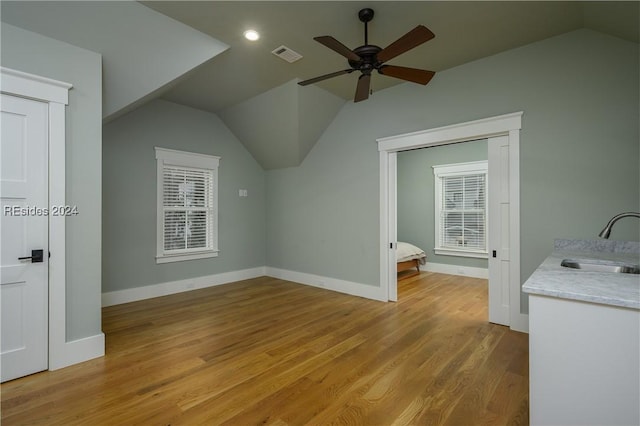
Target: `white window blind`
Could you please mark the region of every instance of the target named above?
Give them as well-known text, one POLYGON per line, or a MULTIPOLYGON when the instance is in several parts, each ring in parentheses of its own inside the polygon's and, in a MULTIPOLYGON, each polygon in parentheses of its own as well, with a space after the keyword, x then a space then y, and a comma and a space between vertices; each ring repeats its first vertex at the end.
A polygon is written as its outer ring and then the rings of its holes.
POLYGON ((166 254, 170 254, 176 251, 200 250, 210 248, 213 237, 213 174, 211 170, 204 170, 192 169, 174 166, 165 166, 163 174, 164 249, 166 254))
POLYGON ((487 257, 487 169, 486 162, 472 162, 438 166, 434 166, 434 170, 436 185, 436 253, 468 256, 487 257))
POLYGON ((197 259, 216 256, 218 251, 217 242, 217 169, 219 162, 219 157, 156 148, 156 156, 158 163, 158 246, 156 259, 158 263, 197 259))

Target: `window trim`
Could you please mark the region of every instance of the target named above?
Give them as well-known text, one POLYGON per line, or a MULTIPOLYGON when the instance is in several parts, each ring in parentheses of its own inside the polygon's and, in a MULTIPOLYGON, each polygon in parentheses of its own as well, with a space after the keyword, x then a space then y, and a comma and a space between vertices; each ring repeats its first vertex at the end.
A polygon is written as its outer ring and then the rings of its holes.
POLYGON ((218 172, 220 157, 204 154, 155 147, 157 200, 156 211, 156 264, 166 263, 217 257, 219 253, 218 240, 218 194, 219 190, 218 179, 218 172), (200 250, 188 249, 183 253, 175 253, 167 254, 164 250, 164 210, 163 205, 164 187, 163 173, 165 165, 210 170, 213 175, 214 189, 213 193, 212 206, 214 212, 213 223, 213 235, 212 248, 200 250))
POLYGON ((432 166, 434 175, 434 191, 435 201, 434 205, 435 209, 434 216, 434 253, 440 255, 488 259, 488 219, 489 215, 488 194, 489 190, 488 185, 488 160, 470 162, 440 165, 432 166), (473 175, 478 174, 485 174, 485 184, 486 188, 485 193, 485 250, 468 249, 459 249, 448 247, 442 247, 440 244, 441 240, 440 227, 440 213, 442 210, 442 192, 443 190, 442 177, 473 175))

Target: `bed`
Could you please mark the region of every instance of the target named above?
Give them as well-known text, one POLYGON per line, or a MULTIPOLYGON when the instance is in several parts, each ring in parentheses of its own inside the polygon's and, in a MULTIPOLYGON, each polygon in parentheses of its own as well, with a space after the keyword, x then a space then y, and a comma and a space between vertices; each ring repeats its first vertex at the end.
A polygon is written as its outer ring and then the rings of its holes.
POLYGON ((409 243, 403 242, 398 242, 397 245, 396 255, 397 259, 397 271, 398 273, 409 269, 416 268, 417 272, 421 271, 418 266, 426 264, 426 255, 423 250, 409 243))

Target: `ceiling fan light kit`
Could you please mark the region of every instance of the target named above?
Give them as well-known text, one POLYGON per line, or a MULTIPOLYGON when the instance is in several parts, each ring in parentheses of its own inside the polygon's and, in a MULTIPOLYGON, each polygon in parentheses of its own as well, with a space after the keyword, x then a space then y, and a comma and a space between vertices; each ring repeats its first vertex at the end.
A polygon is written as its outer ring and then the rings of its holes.
POLYGON ((374 18, 374 11, 368 7, 359 11, 358 16, 360 21, 364 23, 364 44, 352 50, 347 47, 331 36, 324 36, 314 37, 315 40, 345 57, 348 61, 350 68, 302 81, 297 84, 304 86, 345 74, 349 74, 355 71, 360 71, 361 75, 359 76, 354 98, 354 102, 359 102, 368 99, 370 91, 371 75, 375 69, 380 74, 419 84, 426 85, 436 73, 432 71, 384 64, 388 61, 432 39, 436 36, 426 27, 419 25, 385 48, 368 44, 368 23, 374 18))

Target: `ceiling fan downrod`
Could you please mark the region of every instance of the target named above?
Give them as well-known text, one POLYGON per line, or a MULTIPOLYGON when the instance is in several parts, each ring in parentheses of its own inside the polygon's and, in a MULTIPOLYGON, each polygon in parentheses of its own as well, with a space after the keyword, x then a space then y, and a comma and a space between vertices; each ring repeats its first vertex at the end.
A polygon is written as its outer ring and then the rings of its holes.
POLYGON ((374 15, 374 13, 373 9, 369 8, 364 8, 359 11, 358 16, 361 22, 363 22, 365 27, 364 30, 364 45, 368 45, 368 22, 369 22, 373 19, 374 15))

